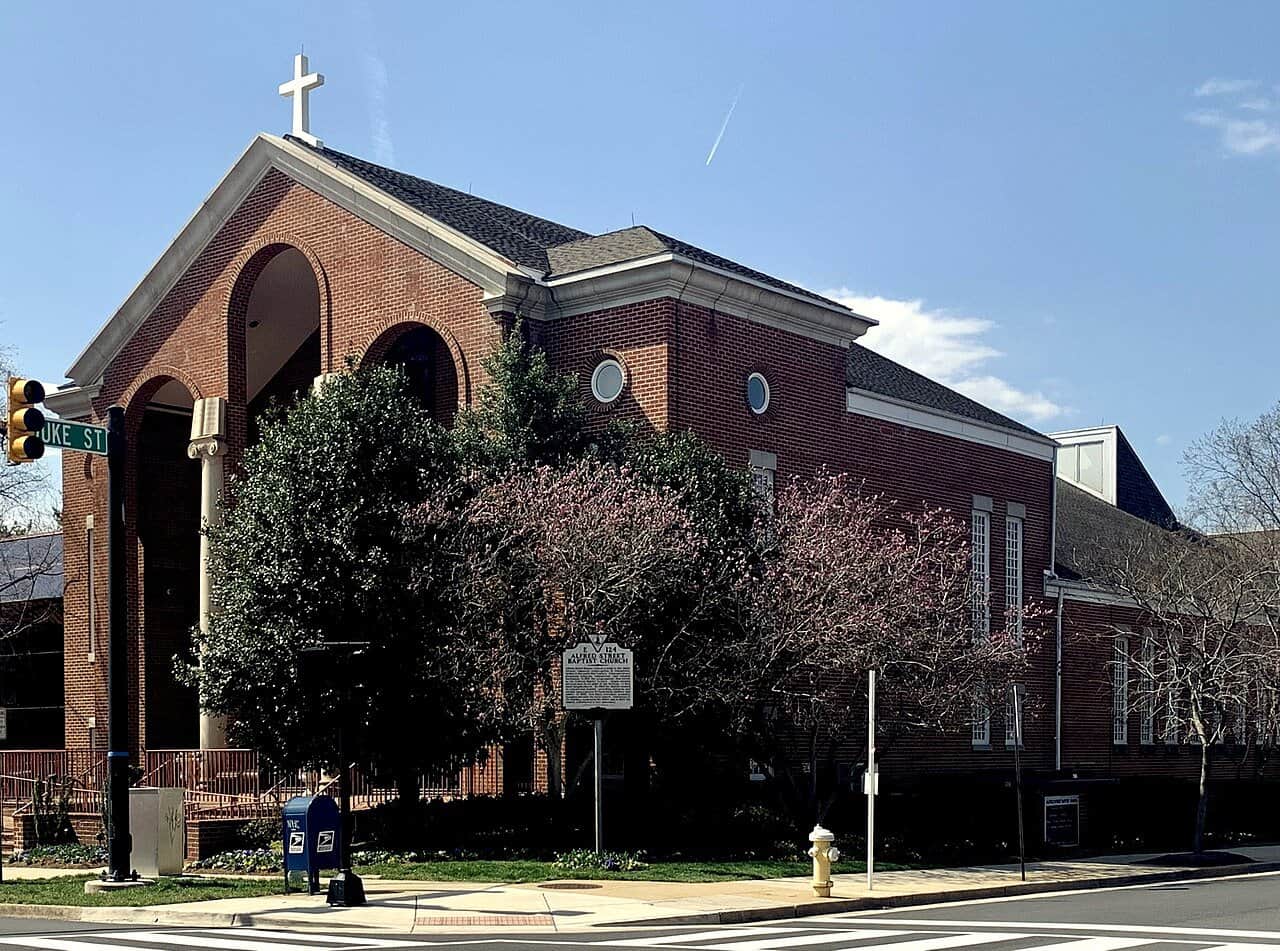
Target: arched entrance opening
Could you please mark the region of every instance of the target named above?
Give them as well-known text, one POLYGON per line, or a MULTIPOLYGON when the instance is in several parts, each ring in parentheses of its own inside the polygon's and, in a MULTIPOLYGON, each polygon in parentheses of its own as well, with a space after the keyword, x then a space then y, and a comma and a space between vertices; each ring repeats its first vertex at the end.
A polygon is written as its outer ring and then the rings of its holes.
POLYGON ((138 544, 139 617, 142 684, 143 739, 149 749, 193 748, 198 742, 198 698, 195 690, 182 684, 176 676, 175 663, 189 662, 193 656, 191 633, 198 621, 200 501, 200 465, 187 456, 194 395, 177 379, 159 382, 149 397, 141 393, 129 412, 135 414, 133 460, 136 490, 136 528, 138 544))
POLYGON ((448 344, 438 332, 426 325, 414 324, 405 326, 391 341, 384 341, 380 363, 404 366, 412 392, 422 400, 433 419, 446 426, 451 426, 457 412, 459 397, 458 371, 448 344))
POLYGON ((251 445, 257 439, 263 414, 273 403, 286 405, 308 391, 321 370, 320 293, 311 261, 299 249, 285 245, 274 245, 259 252, 260 257, 251 262, 242 278, 252 281, 242 315, 232 315, 232 319, 242 320, 245 345, 245 399, 247 408, 248 440, 251 445))

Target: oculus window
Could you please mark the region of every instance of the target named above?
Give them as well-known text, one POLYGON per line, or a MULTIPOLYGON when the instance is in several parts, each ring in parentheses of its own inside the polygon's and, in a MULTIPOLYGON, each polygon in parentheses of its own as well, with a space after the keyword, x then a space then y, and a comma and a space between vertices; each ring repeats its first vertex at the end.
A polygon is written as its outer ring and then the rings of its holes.
POLYGON ((770 401, 770 387, 764 376, 759 373, 753 373, 748 377, 746 390, 747 402, 752 412, 758 415, 763 414, 768 408, 770 401))
POLYGON ((625 374, 621 363, 614 359, 610 358, 601 361, 594 370, 591 379, 591 390, 595 399, 604 404, 612 403, 620 396, 625 384, 625 374))

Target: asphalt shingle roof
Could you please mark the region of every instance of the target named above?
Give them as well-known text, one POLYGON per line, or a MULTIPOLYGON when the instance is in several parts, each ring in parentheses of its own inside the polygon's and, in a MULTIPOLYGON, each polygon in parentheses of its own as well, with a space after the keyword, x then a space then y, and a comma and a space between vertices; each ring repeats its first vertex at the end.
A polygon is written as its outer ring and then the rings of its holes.
MULTIPOLYGON (((328 148, 315 148, 290 136, 290 141, 314 152, 348 172, 517 263, 555 277, 668 252, 735 275, 848 312, 847 306, 642 225, 596 236, 328 148)), ((846 378, 850 386, 991 425, 1035 436, 1041 434, 960 394, 856 344, 850 348, 846 378)))
POLYGON ((1042 436, 1038 432, 959 393, 897 363, 865 347, 855 343, 850 347, 846 364, 846 381, 848 386, 933 409, 1001 428, 1008 429, 1033 436, 1042 436))
POLYGON ((1140 539, 1143 535, 1162 532, 1160 528, 1124 511, 1062 479, 1056 479, 1056 530, 1055 573, 1069 580, 1088 580, 1096 578, 1103 569, 1100 545, 1113 546, 1140 539))
POLYGON ((4 539, 0 539, 0 603, 62 598, 63 589, 62 534, 42 534, 4 539))
POLYGON ((290 136, 289 141, 308 148, 349 172, 416 209, 470 237, 517 263, 548 272, 547 247, 588 237, 587 233, 472 195, 363 160, 329 148, 314 148, 290 136))

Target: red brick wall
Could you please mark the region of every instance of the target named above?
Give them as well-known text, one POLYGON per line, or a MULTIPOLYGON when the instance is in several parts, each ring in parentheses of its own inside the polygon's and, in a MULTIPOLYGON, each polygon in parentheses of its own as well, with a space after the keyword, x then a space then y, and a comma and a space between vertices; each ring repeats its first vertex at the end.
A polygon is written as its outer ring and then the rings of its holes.
MULTIPOLYGON (((233 468, 245 441, 243 324, 228 314, 242 315, 254 274, 283 246, 298 246, 317 269, 321 309, 321 365, 328 371, 341 371, 347 356, 360 356, 372 342, 396 328, 425 322, 441 333, 456 358, 461 358, 459 387, 464 396, 484 379, 480 361, 498 339, 498 327, 483 306, 480 289, 273 170, 265 177, 133 335, 128 345, 107 369, 99 398, 94 401, 94 417, 100 422, 112 403, 126 404, 135 433, 141 408, 157 387, 170 377, 182 381, 193 397, 226 396, 230 399, 230 464, 233 468)), ((63 457, 64 521, 66 527, 66 742, 70 748, 88 745, 87 718, 95 715, 105 743, 106 552, 105 548, 105 463, 67 452, 63 457), (88 664, 88 617, 84 517, 97 514, 98 663, 88 664)), ((136 534, 129 530, 131 604, 144 604, 136 534)), ((140 618, 136 609, 130 620, 132 694, 139 697, 140 618)), ((134 745, 146 744, 145 724, 134 706, 134 745)), ((131 508, 136 511, 136 479, 126 485, 131 508)))

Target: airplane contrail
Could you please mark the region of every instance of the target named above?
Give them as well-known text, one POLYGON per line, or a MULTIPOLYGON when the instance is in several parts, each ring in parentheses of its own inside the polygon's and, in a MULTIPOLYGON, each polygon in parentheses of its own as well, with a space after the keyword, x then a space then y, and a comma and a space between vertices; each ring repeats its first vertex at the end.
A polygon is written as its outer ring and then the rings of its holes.
POLYGON ((728 125, 742 92, 741 85, 725 117, 705 163, 706 167, 710 165, 723 138, 728 125))

